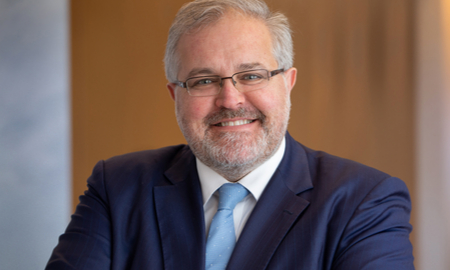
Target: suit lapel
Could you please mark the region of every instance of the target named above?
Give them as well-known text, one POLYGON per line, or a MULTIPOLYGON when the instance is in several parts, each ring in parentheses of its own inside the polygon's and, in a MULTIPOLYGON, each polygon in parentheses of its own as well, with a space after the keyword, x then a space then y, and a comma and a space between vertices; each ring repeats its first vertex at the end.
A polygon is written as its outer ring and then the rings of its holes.
POLYGON ((201 193, 201 189, 196 168, 195 159, 190 150, 186 150, 168 171, 165 172, 166 177, 171 181, 172 185, 159 186, 154 189, 155 204, 161 238, 165 269, 204 269, 205 239, 203 204, 201 193))
POLYGON ((254 270, 265 269, 277 248, 293 224, 299 217, 309 204, 310 202, 296 195, 313 187, 312 186, 305 150, 287 134, 286 149, 285 155, 274 175, 270 181, 253 211, 241 235, 230 260, 227 269, 250 269, 254 270))

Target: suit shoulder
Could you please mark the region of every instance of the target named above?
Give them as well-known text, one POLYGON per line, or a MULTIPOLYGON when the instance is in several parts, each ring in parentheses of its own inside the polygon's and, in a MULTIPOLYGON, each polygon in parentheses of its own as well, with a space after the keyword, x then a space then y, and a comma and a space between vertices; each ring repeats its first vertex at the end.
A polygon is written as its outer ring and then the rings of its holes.
POLYGON ((146 150, 128 153, 112 157, 104 161, 108 167, 136 166, 142 165, 149 164, 170 164, 172 160, 185 153, 190 151, 189 147, 186 145, 181 144, 181 145, 170 146, 157 149, 146 150))
POLYGON ((287 184, 294 192, 299 192, 314 188, 316 191, 322 188, 331 192, 348 188, 369 191, 377 185, 387 179, 397 179, 395 181, 402 181, 394 177, 392 177, 388 174, 376 169, 348 159, 329 154, 323 151, 317 151, 309 148, 296 141, 291 137, 287 135, 287 140, 285 156, 279 168, 285 179, 294 179, 291 181, 287 180, 287 184))
POLYGON ((386 173, 372 167, 344 158, 340 157, 321 151, 316 151, 308 148, 300 144, 306 153, 307 165, 312 186, 314 186, 314 192, 325 193, 328 197, 331 193, 340 194, 352 194, 352 196, 364 196, 376 187, 380 185, 395 185, 404 190, 405 186, 403 181, 386 173))
POLYGON ((390 175, 386 173, 374 168, 352 160, 340 157, 321 151, 316 151, 303 146, 305 150, 307 157, 311 173, 329 176, 334 174, 334 177, 361 178, 376 178, 383 179, 391 177, 390 175))
POLYGON ((409 201, 409 195, 408 188, 402 180, 379 170, 363 164, 347 159, 332 155, 322 151, 315 151, 301 145, 306 154, 307 163, 309 167, 308 173, 313 188, 307 191, 304 197, 313 200, 323 200, 329 202, 334 202, 350 200, 356 206, 355 202, 361 202, 364 200, 369 200, 374 196, 377 198, 384 198, 390 196, 394 193, 401 194, 405 199, 407 205, 409 201))
POLYGON ((112 157, 103 161, 98 162, 93 171, 93 175, 101 173, 105 179, 124 179, 139 178, 139 176, 148 175, 163 175, 164 171, 179 159, 193 157, 192 153, 187 145, 176 145, 157 149, 134 152, 112 157))

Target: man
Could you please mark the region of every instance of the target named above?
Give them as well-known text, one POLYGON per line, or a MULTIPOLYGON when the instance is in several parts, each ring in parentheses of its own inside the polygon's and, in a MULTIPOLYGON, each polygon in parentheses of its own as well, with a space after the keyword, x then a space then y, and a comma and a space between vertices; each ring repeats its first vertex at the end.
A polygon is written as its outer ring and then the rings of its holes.
POLYGON ((292 66, 292 42, 287 20, 283 15, 271 13, 263 2, 256 0, 199 0, 186 5, 179 11, 170 31, 165 60, 169 92, 175 103, 177 120, 188 144, 129 154, 98 162, 88 182, 88 187, 66 231, 61 237, 46 269, 226 269, 396 269, 414 269, 409 233, 410 198, 407 189, 401 180, 360 164, 305 148, 286 133, 290 107, 290 92, 294 85, 297 71, 292 66), (232 206, 221 207, 238 194, 232 206))

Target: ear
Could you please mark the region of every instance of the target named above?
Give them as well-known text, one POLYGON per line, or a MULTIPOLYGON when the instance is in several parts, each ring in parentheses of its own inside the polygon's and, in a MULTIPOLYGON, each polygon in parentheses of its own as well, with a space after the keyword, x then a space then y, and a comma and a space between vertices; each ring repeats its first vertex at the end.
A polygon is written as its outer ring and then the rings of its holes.
POLYGON ((172 99, 175 101, 175 90, 177 86, 176 84, 172 83, 168 83, 166 86, 169 91, 169 93, 172 99))
POLYGON ((286 84, 288 91, 291 92, 291 91, 294 86, 296 82, 297 73, 297 69, 293 67, 284 72, 286 84))

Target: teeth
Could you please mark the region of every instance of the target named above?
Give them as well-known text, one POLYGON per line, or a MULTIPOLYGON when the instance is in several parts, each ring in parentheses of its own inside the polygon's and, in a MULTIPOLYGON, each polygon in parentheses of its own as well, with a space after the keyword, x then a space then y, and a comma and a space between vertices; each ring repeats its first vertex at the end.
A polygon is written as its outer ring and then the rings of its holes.
POLYGON ((240 120, 236 121, 222 122, 217 125, 221 126, 237 126, 251 123, 253 121, 251 120, 240 120))

